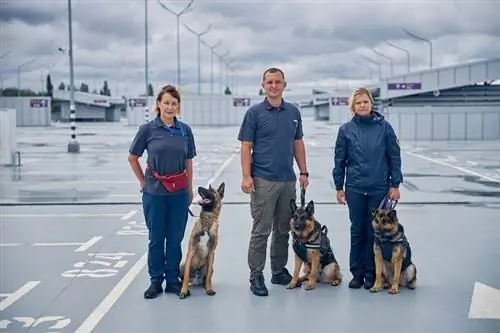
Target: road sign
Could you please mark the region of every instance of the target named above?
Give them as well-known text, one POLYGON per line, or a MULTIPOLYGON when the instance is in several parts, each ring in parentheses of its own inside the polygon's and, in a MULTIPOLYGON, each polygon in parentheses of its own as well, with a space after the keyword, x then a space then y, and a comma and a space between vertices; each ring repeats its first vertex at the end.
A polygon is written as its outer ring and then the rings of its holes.
POLYGON ((35 108, 43 108, 48 107, 48 100, 46 99, 30 99, 30 107, 35 108))
POLYGON ((146 107, 147 104, 146 99, 138 98, 132 98, 134 99, 129 99, 129 106, 132 107, 146 107))
POLYGON ((331 100, 331 104, 334 105, 348 105, 349 103, 349 97, 332 97, 331 100))
POLYGON ((469 319, 500 319, 500 290, 478 282, 475 282, 474 288, 471 300, 469 311, 469 319))
POLYGON ((418 90, 422 89, 422 84, 417 82, 418 83, 388 83, 388 87, 387 85, 388 90, 418 90))
POLYGON ((243 106, 250 106, 251 100, 250 98, 233 98, 233 105, 234 107, 243 106))

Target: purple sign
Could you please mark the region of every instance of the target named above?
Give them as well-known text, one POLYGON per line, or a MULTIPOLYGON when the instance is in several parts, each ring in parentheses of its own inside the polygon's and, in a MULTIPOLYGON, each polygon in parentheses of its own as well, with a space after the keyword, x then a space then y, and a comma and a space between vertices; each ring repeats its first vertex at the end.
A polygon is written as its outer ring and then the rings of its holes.
POLYGON ((233 98, 233 105, 234 107, 238 107, 243 106, 241 107, 250 106, 251 100, 250 98, 233 98))
POLYGON ((30 107, 35 108, 41 108, 48 107, 48 100, 46 99, 30 99, 30 107))
POLYGON ((348 105, 349 103, 349 97, 332 97, 331 100, 331 104, 334 105, 348 105))
POLYGON ((422 84, 417 82, 418 83, 388 83, 388 87, 387 85, 388 90, 418 90, 422 89, 422 84))
POLYGON ((136 107, 146 107, 147 104, 146 99, 139 99, 135 98, 137 99, 129 99, 129 106, 133 108, 136 107))

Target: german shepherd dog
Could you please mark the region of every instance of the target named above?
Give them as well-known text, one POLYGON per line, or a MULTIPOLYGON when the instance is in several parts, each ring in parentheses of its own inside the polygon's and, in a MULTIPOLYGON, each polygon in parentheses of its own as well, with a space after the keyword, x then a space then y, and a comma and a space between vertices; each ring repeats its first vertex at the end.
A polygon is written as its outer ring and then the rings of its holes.
POLYGON ((389 198, 384 198, 386 208, 383 201, 378 209, 372 210, 374 234, 375 283, 369 292, 379 292, 382 288, 389 289, 390 294, 398 294, 401 286, 405 286, 412 290, 416 287, 417 275, 417 269, 411 258, 411 248, 405 234, 403 225, 399 223, 395 208, 395 201, 392 205, 389 198))
POLYGON ((320 224, 314 217, 314 202, 311 200, 305 208, 303 198, 301 207, 297 207, 295 200, 291 199, 290 206, 293 213, 290 222, 291 231, 293 240, 293 248, 295 255, 294 267, 292 279, 286 288, 291 289, 296 288, 306 281, 305 290, 311 290, 315 288, 317 282, 326 283, 336 286, 340 285, 342 280, 342 276, 339 265, 336 259, 327 234, 327 227, 320 224), (303 264, 304 266, 304 274, 301 278, 299 276, 303 264))
POLYGON ((187 252, 185 260, 180 267, 181 280, 182 286, 178 298, 183 299, 190 296, 189 285, 203 285, 207 295, 212 296, 216 294, 212 285, 212 279, 214 268, 215 251, 218 245, 219 233, 218 235, 219 221, 219 217, 225 190, 225 184, 223 181, 216 191, 210 184, 208 188, 198 187, 198 193, 202 200, 198 202, 202 208, 200 215, 193 225, 190 235, 187 252))

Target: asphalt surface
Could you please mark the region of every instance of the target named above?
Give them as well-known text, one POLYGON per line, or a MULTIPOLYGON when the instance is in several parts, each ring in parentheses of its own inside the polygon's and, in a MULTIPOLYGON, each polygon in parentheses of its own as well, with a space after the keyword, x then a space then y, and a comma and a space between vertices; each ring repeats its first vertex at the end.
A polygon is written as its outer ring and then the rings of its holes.
MULTIPOLYGON (((319 286, 314 291, 292 290, 269 284, 270 297, 259 298, 252 295, 248 288, 247 247, 251 223, 247 196, 239 191, 240 179, 237 128, 214 129, 194 128, 198 146, 195 168, 195 182, 200 185, 226 183, 226 197, 221 218, 220 241, 215 264, 214 285, 217 294, 212 297, 206 296, 202 289, 194 288, 190 298, 181 301, 175 295, 165 295, 153 300, 144 300, 142 294, 148 283, 146 264, 147 237, 137 184, 126 161, 127 149, 136 129, 117 124, 78 125, 77 137, 81 144, 81 154, 68 156, 66 148, 70 133, 68 128, 37 129, 19 128, 19 141, 24 165, 18 169, 0 168, 0 272, 0 332, 131 332, 302 332, 308 330, 357 333, 395 331, 416 332, 500 332, 500 319, 469 319, 468 315, 474 284, 479 282, 500 290, 500 169, 500 142, 451 144, 443 143, 402 142, 405 180, 398 209, 412 248, 418 271, 418 288, 413 291, 404 289, 394 297, 387 293, 371 294, 365 290, 348 290, 349 221, 346 208, 333 203, 334 193, 331 182, 332 146, 337 127, 305 119, 305 130, 311 178, 307 198, 318 202, 316 215, 320 222, 328 226, 331 240, 345 278, 341 287, 319 286)), ((268 262, 265 279, 270 279, 268 262)), ((188 230, 195 219, 190 218, 188 230)))

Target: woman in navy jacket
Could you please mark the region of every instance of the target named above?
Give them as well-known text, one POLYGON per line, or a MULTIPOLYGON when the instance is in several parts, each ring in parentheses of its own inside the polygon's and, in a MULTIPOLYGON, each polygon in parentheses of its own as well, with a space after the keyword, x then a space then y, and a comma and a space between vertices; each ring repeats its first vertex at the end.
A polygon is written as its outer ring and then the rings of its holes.
POLYGON ((372 110, 373 100, 371 92, 364 88, 358 88, 352 94, 349 104, 349 108, 353 115, 352 119, 339 127, 334 150, 334 168, 332 173, 337 193, 337 201, 341 204, 347 204, 351 223, 350 230, 350 271, 353 277, 349 284, 349 288, 359 288, 364 285, 364 289, 370 289, 374 283, 374 262, 372 218, 370 208, 376 209, 387 194, 394 200, 399 200, 400 195, 398 187, 403 180, 401 168, 401 156, 398 138, 389 122, 379 113, 372 110))

